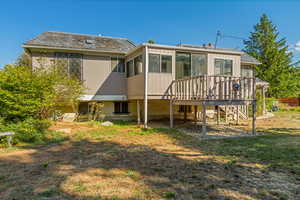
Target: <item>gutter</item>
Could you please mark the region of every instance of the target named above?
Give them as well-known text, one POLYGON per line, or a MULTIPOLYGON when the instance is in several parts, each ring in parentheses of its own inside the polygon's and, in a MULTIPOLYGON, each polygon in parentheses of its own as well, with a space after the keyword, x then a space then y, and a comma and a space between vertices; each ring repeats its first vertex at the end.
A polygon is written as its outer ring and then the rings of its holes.
POLYGON ((97 50, 88 49, 72 48, 56 47, 46 46, 30 45, 23 44, 22 47, 23 48, 32 48, 41 49, 39 48, 45 49, 62 50, 66 50, 83 51, 89 52, 104 53, 109 53, 122 54, 126 55, 126 53, 117 51, 113 51, 97 50))

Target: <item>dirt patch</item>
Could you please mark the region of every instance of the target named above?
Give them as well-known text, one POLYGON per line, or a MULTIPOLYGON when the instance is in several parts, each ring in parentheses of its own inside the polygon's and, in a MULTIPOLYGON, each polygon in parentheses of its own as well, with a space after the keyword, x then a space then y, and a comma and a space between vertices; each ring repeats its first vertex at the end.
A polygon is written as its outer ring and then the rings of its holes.
MULTIPOLYGON (((267 168, 267 163, 261 163, 245 160, 238 157, 226 156, 209 150, 211 146, 203 147, 204 143, 200 143, 192 137, 186 135, 173 130, 159 128, 148 131, 143 130, 134 125, 130 125, 106 127, 97 126, 86 123, 71 123, 62 122, 52 125, 51 130, 71 129, 71 133, 63 133, 69 136, 68 140, 59 144, 46 145, 0 154, 0 195, 2 200, 21 199, 89 199, 93 200, 100 199, 145 200, 176 199, 180 200, 209 199, 230 199, 234 200, 243 199, 255 200, 260 199, 268 200, 285 199, 300 199, 300 177, 287 171, 278 171, 267 168)), ((207 145, 213 146, 216 141, 210 141, 207 145)))

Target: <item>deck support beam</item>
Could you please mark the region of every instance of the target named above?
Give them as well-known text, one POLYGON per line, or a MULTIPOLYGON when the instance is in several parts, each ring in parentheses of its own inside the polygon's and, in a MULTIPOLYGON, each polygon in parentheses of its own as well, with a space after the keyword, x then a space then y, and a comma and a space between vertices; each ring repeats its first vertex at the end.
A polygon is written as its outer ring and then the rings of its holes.
POLYGON ((237 105, 236 108, 236 123, 238 126, 239 122, 239 117, 240 119, 239 112, 239 105, 237 105))
POLYGON ((205 101, 202 105, 202 135, 205 136, 207 131, 206 128, 207 128, 206 125, 206 108, 205 101))
POLYGON ((173 128, 174 124, 173 113, 173 104, 171 99, 170 101, 170 105, 169 109, 170 115, 170 128, 173 128))
POLYGON ((252 104, 252 111, 253 113, 252 116, 253 114, 252 119, 252 134, 255 135, 256 135, 256 100, 254 100, 252 104))
POLYGON ((141 116, 140 109, 140 103, 138 99, 137 101, 137 124, 140 125, 141 123, 141 117, 140 114, 141 116))
POLYGON ((194 121, 197 122, 197 116, 198 106, 195 105, 194 108, 194 121))
POLYGON ((188 106, 186 105, 182 106, 184 107, 184 122, 188 121, 187 120, 187 110, 188 106))
POLYGON ((217 125, 221 124, 220 123, 220 106, 217 106, 217 125))
POLYGON ((263 106, 262 111, 263 109, 263 115, 267 114, 266 113, 266 106, 265 93, 265 86, 262 86, 262 96, 263 106))
POLYGON ((228 123, 228 109, 226 105, 225 108, 225 122, 228 123))

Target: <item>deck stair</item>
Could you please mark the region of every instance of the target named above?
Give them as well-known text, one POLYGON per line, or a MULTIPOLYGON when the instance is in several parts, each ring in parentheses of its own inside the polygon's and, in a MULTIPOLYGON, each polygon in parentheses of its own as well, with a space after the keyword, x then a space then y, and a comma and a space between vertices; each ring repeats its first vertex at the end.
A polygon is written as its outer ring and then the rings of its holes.
POLYGON ((239 113, 240 120, 241 119, 247 120, 249 118, 248 115, 248 106, 246 105, 242 105, 238 106, 240 108, 238 110, 237 108, 237 106, 234 106, 230 105, 231 106, 226 106, 227 108, 227 112, 225 106, 220 106, 220 109, 223 113, 225 115, 230 116, 228 117, 234 120, 236 120, 237 113, 237 109, 239 113))

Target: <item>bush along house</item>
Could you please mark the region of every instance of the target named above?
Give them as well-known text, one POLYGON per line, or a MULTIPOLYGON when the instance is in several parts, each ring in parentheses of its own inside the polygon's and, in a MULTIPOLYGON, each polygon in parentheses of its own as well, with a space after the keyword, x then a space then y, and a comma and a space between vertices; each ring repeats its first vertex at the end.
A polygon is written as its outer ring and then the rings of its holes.
POLYGON ((149 120, 168 118, 172 128, 174 119, 181 118, 202 121, 202 133, 206 134, 206 116, 211 112, 215 113, 219 122, 221 113, 227 119, 231 114, 236 120, 247 119, 250 115, 249 110, 253 111, 253 133, 255 133, 256 101, 255 95, 257 86, 262 88, 263 97, 267 83, 254 78, 254 66, 260 64, 256 59, 239 50, 215 48, 210 44, 201 46, 179 44, 175 46, 145 43, 136 45, 128 39, 48 31, 41 34, 23 44, 25 51, 29 52, 32 58, 32 67, 36 68, 42 65, 50 66, 56 63, 63 63, 68 73, 74 75, 82 80, 87 89, 81 98, 78 112, 81 117, 89 114, 91 102, 99 102, 103 104, 101 111, 103 118, 115 120, 135 120, 147 127, 149 120))

